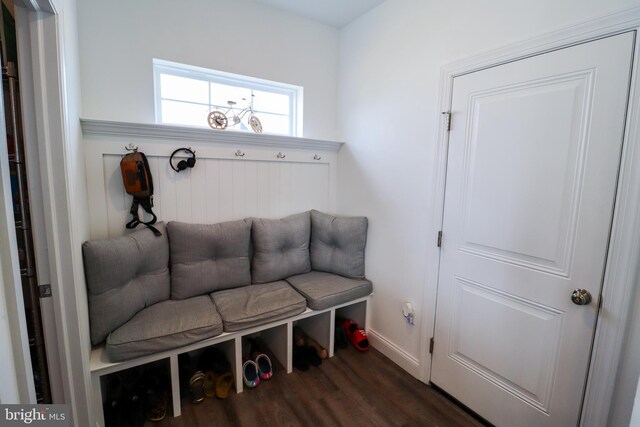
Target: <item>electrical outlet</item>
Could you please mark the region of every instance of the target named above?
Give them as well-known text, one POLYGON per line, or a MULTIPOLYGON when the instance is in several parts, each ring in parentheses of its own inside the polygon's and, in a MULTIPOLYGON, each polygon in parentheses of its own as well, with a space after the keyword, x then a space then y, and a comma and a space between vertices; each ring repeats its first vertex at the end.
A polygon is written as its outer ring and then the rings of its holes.
POLYGON ((402 312, 404 317, 407 324, 413 325, 414 323, 414 317, 413 308, 411 303, 407 302, 403 306, 402 312))

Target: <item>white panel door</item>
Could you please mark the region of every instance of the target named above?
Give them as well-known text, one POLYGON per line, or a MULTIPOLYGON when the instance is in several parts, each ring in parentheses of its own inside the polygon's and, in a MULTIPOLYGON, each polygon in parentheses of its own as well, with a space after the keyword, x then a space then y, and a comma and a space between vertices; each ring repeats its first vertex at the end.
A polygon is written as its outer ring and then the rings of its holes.
POLYGON ((625 33, 471 73, 454 79, 442 243, 431 381, 497 426, 575 426, 579 420, 605 264, 625 122, 634 34, 625 33), (594 299, 587 305, 576 305, 570 297, 576 288, 588 289, 594 299))

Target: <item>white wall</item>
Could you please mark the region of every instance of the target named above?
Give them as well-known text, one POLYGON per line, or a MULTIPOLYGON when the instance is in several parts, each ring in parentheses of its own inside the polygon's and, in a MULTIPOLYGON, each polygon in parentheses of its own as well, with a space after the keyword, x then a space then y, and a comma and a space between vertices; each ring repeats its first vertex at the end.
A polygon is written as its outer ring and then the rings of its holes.
MULTIPOLYGON (((434 313, 420 311, 426 279, 437 267, 436 235, 430 225, 437 224, 439 213, 434 210, 434 161, 437 126, 441 117, 438 105, 440 67, 446 63, 506 45, 617 10, 638 5, 638 0, 576 0, 531 2, 454 0, 447 2, 416 0, 390 0, 342 30, 340 43, 339 94, 341 138, 348 142, 339 154, 338 211, 344 214, 365 214, 370 220, 367 254, 367 274, 375 286, 372 320, 372 340, 379 343, 386 353, 416 376, 421 370, 420 352, 432 332, 421 330, 424 318, 434 313), (400 313, 403 301, 411 301, 417 309, 415 326, 406 325, 400 313)), ((621 395, 616 405, 627 397, 621 395)))
POLYGON ((616 391, 613 397, 613 407, 609 419, 609 426, 626 426, 629 420, 633 406, 635 421, 628 425, 631 427, 640 427, 640 279, 636 287, 635 298, 631 299, 630 304, 632 308, 632 312, 626 333, 626 349, 621 358, 621 367, 617 375, 617 384, 616 391))
POLYGON ((83 102, 82 116, 86 118, 145 123, 154 123, 152 58, 156 58, 297 85, 304 86, 304 138, 336 139, 336 103, 338 36, 338 30, 246 0, 191 0, 178 2, 167 0, 84 0, 78 3, 82 90, 83 102))
POLYGON ((629 426, 632 427, 636 427, 640 426, 640 381, 637 381, 637 386, 632 414, 631 419, 629 426))

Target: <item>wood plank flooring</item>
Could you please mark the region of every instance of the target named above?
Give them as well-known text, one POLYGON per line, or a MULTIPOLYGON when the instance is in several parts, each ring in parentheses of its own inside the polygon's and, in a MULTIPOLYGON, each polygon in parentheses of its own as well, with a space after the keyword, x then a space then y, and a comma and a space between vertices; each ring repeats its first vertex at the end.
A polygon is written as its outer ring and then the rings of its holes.
POLYGON ((351 347, 347 349, 338 349, 334 357, 324 361, 320 367, 312 367, 304 372, 296 370, 288 375, 284 368, 274 361, 274 378, 263 382, 254 389, 247 389, 241 394, 232 393, 227 399, 206 398, 201 404, 191 404, 188 398, 182 400, 182 416, 174 418, 169 415, 161 422, 147 422, 145 426, 195 427, 202 426, 236 426, 240 427, 271 426, 415 426, 467 427, 483 425, 436 391, 412 377, 375 349, 362 353, 351 347))

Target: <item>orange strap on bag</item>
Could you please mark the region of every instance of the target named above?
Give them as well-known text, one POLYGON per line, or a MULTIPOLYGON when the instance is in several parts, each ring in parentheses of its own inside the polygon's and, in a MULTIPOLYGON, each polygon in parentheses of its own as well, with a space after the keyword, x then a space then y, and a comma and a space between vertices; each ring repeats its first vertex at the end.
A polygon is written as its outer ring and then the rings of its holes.
POLYGON ((150 228, 157 237, 163 234, 152 226, 158 220, 152 210, 153 204, 153 181, 149 165, 146 156, 141 152, 134 150, 134 152, 127 154, 121 159, 120 166, 124 185, 127 193, 133 196, 133 200, 130 212, 134 218, 126 224, 126 228, 130 229, 134 228, 141 223, 150 228), (141 205, 152 217, 151 221, 146 222, 141 221, 138 214, 138 209, 141 205))

